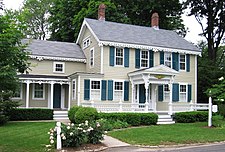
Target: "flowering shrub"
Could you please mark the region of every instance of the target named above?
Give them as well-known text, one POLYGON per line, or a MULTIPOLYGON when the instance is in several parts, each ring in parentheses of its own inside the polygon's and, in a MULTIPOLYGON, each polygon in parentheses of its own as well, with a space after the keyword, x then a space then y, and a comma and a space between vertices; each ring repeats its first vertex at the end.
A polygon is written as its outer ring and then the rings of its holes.
MULTIPOLYGON (((62 124, 61 128, 61 132, 60 136, 62 140, 62 147, 77 147, 85 143, 97 144, 98 143, 103 139, 103 136, 105 132, 103 128, 101 123, 94 121, 89 123, 88 121, 85 121, 85 123, 83 123, 76 125, 73 123, 68 123, 68 125, 66 125, 62 124)), ((56 144, 56 139, 57 135, 56 131, 56 127, 53 129, 52 127, 48 133, 51 136, 49 137, 50 143, 53 146, 57 145, 56 144)))

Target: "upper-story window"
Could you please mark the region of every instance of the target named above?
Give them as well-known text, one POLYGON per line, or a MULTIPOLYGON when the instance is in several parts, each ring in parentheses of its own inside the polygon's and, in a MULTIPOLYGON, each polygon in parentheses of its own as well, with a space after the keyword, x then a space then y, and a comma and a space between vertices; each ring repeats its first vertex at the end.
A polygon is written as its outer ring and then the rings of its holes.
POLYGON ((186 55, 182 54, 180 54, 180 63, 179 61, 180 65, 180 70, 187 70, 185 69, 186 65, 186 55))
POLYGON ((83 49, 84 49, 90 46, 90 37, 86 38, 83 40, 83 49))
POLYGON ((75 100, 76 98, 76 80, 75 78, 72 82, 72 99, 75 100))
POLYGON ((123 100, 123 82, 116 82, 115 80, 114 85, 114 100, 118 101, 123 100))
POLYGON ((180 85, 180 101, 185 101, 186 103, 187 99, 187 85, 180 85))
POLYGON ((90 66, 93 67, 94 65, 94 48, 90 49, 90 66))
POLYGON ((165 51, 164 55, 165 60, 164 61, 165 63, 163 64, 171 68, 172 66, 171 67, 172 63, 172 53, 166 52, 165 51))
POLYGON ((53 72, 60 73, 64 73, 65 65, 65 63, 63 62, 54 62, 53 68, 53 72))
POLYGON ((167 84, 165 85, 164 86, 164 99, 165 101, 169 101, 170 99, 170 94, 169 85, 167 84))
POLYGON ((124 49, 122 48, 115 48, 115 65, 119 65, 122 66, 123 65, 124 53, 124 49))
POLYGON ((39 99, 43 100, 45 97, 45 91, 44 84, 35 84, 37 83, 33 84, 33 99, 39 99))
POLYGON ((100 81, 91 81, 91 100, 100 100, 100 93, 101 95, 100 91, 101 93, 100 86, 100 81))
POLYGON ((141 61, 140 59, 141 65, 141 67, 148 67, 148 65, 149 61, 148 63, 149 55, 149 51, 145 50, 141 50, 140 54, 141 53, 140 57, 141 55, 141 61))

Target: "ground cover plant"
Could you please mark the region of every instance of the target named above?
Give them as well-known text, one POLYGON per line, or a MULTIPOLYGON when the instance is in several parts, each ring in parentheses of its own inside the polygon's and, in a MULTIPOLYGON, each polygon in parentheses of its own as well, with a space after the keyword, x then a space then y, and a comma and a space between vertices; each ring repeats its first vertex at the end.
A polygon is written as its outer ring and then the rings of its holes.
POLYGON ((109 132, 109 135, 125 142, 136 145, 161 145, 180 144, 201 143, 223 141, 225 140, 225 128, 217 127, 209 128, 205 126, 207 126, 207 122, 200 122, 196 123, 178 123, 170 125, 161 125, 145 127, 137 128, 131 128, 109 132))
POLYGON ((51 127, 55 126, 55 122, 10 122, 3 126, 0 126, 0 151, 3 152, 41 152, 45 151, 45 147, 49 142, 49 136, 47 133, 51 127))

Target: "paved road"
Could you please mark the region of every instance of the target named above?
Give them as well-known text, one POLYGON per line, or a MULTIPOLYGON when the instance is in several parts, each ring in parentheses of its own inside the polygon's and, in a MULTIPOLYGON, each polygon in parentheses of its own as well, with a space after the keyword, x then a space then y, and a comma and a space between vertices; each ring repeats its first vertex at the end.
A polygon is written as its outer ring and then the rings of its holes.
POLYGON ((211 145, 204 145, 192 147, 173 148, 167 148, 157 149, 141 148, 130 146, 121 147, 109 148, 103 151, 104 152, 225 152, 225 144, 215 144, 211 145))

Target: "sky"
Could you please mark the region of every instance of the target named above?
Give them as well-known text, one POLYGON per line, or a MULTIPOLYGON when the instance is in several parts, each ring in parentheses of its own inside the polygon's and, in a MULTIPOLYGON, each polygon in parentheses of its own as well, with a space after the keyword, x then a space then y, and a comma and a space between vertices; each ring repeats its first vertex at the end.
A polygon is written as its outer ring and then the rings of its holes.
MULTIPOLYGON (((185 39, 190 42, 197 44, 197 42, 201 40, 205 40, 204 38, 199 36, 198 34, 202 32, 201 27, 198 23, 194 17, 195 16, 187 16, 187 13, 184 13, 182 16, 183 21, 184 19, 184 24, 188 29, 187 35, 186 35, 185 39)), ((5 5, 5 8, 10 9, 19 9, 22 5, 23 0, 3 0, 5 5)))

